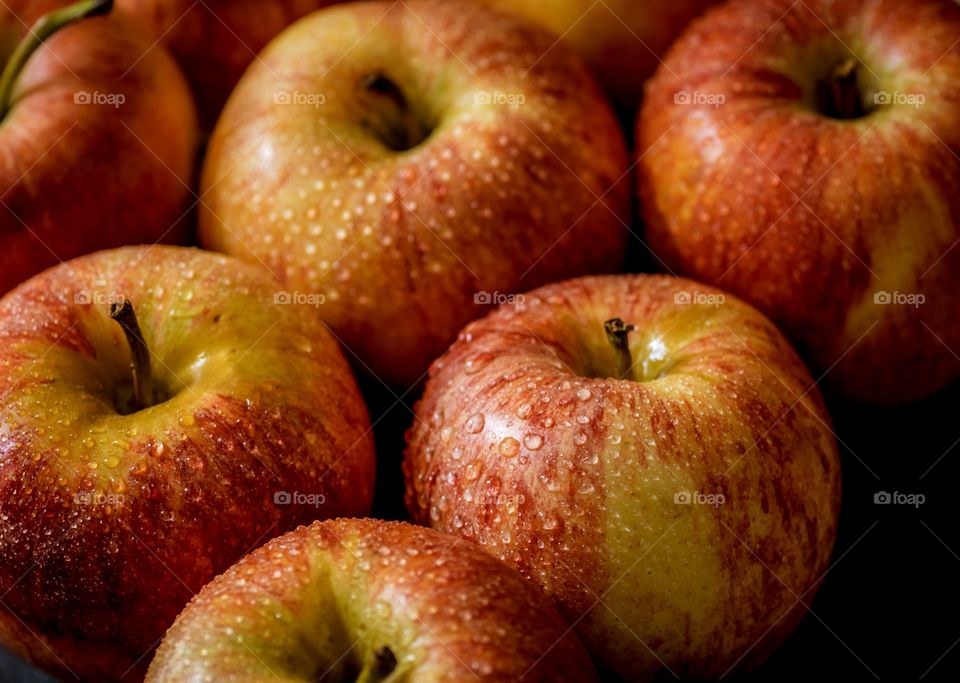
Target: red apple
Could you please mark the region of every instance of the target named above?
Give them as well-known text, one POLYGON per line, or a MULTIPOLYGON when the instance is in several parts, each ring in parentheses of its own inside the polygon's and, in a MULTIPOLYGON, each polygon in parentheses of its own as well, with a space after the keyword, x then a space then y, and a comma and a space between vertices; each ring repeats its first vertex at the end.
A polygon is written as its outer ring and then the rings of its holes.
POLYGON ((321 313, 335 333, 368 369, 393 384, 409 386, 423 377, 430 361, 445 350, 462 326, 510 293, 565 276, 617 269, 623 257, 630 207, 624 184, 626 153, 618 126, 583 64, 547 32, 472 2, 415 0, 403 3, 369 2, 334 6, 299 21, 271 43, 234 91, 211 139, 201 181, 206 200, 199 219, 202 245, 266 264, 289 290, 324 297, 321 313))
POLYGON ((446 681, 585 683, 598 680, 588 656, 546 598, 510 568, 468 543, 424 528, 398 522, 342 519, 315 523, 279 537, 243 559, 203 589, 178 618, 159 649, 147 675, 147 682, 216 681, 220 683, 252 683, 256 681, 446 681))
POLYGON ((176 247, 136 247, 98 253, 65 263, 33 278, 0 300, 0 596, 0 642, 32 663, 64 677, 98 681, 142 678, 153 647, 192 595, 241 556, 274 535, 318 518, 369 513, 375 466, 367 413, 342 353, 311 309, 275 303, 277 285, 266 271, 226 257, 176 247))
POLYGON ((160 42, 170 50, 183 69, 197 99, 202 124, 206 131, 212 128, 228 96, 247 67, 270 40, 293 21, 319 8, 332 4, 332 0, 174 0, 117 0, 118 10, 130 17, 154 40, 160 42))
POLYGON ((662 675, 709 679, 759 663, 788 635, 804 613, 828 564, 835 535, 840 491, 839 458, 823 402, 807 369, 775 326, 747 304, 691 281, 659 276, 616 276, 573 280, 544 287, 466 327, 448 353, 434 363, 408 439, 405 464, 408 506, 415 520, 476 542, 518 569, 552 596, 594 657, 628 681, 643 681, 662 675))
POLYGON ((111 17, 84 17, 109 10, 109 0, 83 0, 73 5, 45 0, 26 2, 5 2, 0 10, 0 33, 8 59, 0 83, 0 240, 0 294, 50 265, 91 251, 132 242, 176 241, 185 234, 185 213, 196 143, 195 116, 187 87, 173 61, 161 50, 149 50, 150 44, 123 23, 111 17))
POLYGON ((650 84, 637 131, 640 149, 639 184, 651 245, 672 271, 716 284, 747 299, 779 323, 839 391, 858 399, 888 403, 905 402, 931 394, 960 375, 960 247, 960 6, 947 0, 844 2, 836 0, 734 0, 705 15, 676 43, 650 84))
POLYGON ((660 63, 660 58, 688 22, 719 0, 604 0, 600 2, 593 0, 483 0, 488 3, 520 14, 552 31, 568 45, 577 50, 589 64, 604 87, 621 109, 633 116, 641 99, 644 81, 652 74, 660 63))

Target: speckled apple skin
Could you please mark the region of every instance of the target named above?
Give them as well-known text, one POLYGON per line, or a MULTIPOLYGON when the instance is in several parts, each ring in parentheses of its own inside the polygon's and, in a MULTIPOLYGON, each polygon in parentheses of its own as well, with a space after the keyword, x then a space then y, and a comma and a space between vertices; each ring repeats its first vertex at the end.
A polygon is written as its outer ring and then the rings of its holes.
POLYGON ((649 83, 637 130, 640 159, 638 178, 649 243, 671 271, 715 284, 752 302, 782 326, 835 388, 856 399, 885 403, 907 402, 931 394, 960 375, 960 248, 960 45, 960 6, 946 0, 858 0, 816 0, 795 5, 775 0, 739 0, 720 7, 696 22, 669 51, 665 65, 649 83), (816 112, 814 84, 850 55, 835 33, 862 61, 861 84, 872 107, 874 91, 925 97, 920 107, 904 99, 856 120, 833 120, 816 112), (877 305, 874 296, 881 292, 923 295, 923 305, 877 305), (724 103, 677 104, 674 95, 682 92, 724 97, 724 103))
POLYGON ((295 24, 269 45, 235 90, 212 137, 202 180, 206 201, 199 220, 202 245, 266 264, 289 288, 324 294, 323 317, 363 366, 390 383, 406 388, 424 377, 430 361, 444 351, 462 326, 487 310, 497 296, 582 273, 615 271, 622 262, 630 211, 624 142, 616 122, 585 67, 572 52, 543 30, 470 1, 372 2, 330 7, 295 24), (419 116, 436 126, 424 142, 401 154, 389 148, 362 124, 365 119, 379 119, 389 104, 371 101, 362 84, 369 73, 392 78, 419 116), (323 104, 276 104, 275 95, 324 96, 323 104))
POLYGON ((344 357, 311 308, 274 304, 275 282, 266 271, 220 255, 176 247, 131 247, 82 257, 38 275, 0 300, 0 583, 5 609, 0 610, 0 640, 16 653, 63 678, 102 681, 142 677, 152 649, 185 603, 207 582, 266 539, 318 518, 369 514, 372 499, 375 463, 367 413, 344 357), (129 353, 118 324, 109 318, 103 297, 126 296, 133 304, 152 355, 156 381, 172 398, 145 410, 121 416, 113 406, 114 387, 129 378, 129 353), (273 504, 277 491, 325 495, 321 506, 273 504))
POLYGON ((408 436, 405 463, 408 507, 415 520, 474 541, 517 568, 552 596, 594 657, 629 681, 644 681, 660 675, 708 679, 758 663, 791 632, 809 603, 831 555, 840 500, 840 462, 824 404, 806 368, 775 326, 750 306, 728 296, 718 304, 676 304, 676 296, 722 296, 719 291, 687 280, 643 275, 587 278, 546 286, 466 327, 448 353, 435 362, 408 436), (612 379, 615 355, 604 334, 603 322, 617 316, 638 328, 628 336, 635 365, 631 381, 612 379), (725 496, 722 505, 677 504, 674 496, 683 492, 725 496))
POLYGON ((116 0, 116 11, 132 18, 151 39, 161 41, 172 53, 183 70, 197 100, 202 125, 207 132, 212 129, 228 96, 246 68, 269 41, 295 20, 313 11, 331 4, 333 0, 205 0, 199 3, 194 0, 116 0))
POLYGON ((512 683, 516 681, 588 683, 598 680, 589 657, 547 599, 513 570, 468 542, 411 524, 373 520, 339 519, 315 523, 279 537, 237 563, 194 598, 167 633, 147 676, 148 683, 202 682, 249 683, 280 679, 284 681, 359 680, 345 671, 359 669, 379 647, 388 646, 399 663, 393 679, 410 683, 445 682, 512 683))
MULTIPOLYGON (((4 293, 36 273, 59 262, 100 249, 134 243, 175 242, 185 238, 187 201, 194 168, 197 137, 195 108, 181 73, 165 51, 150 48, 152 43, 114 17, 92 17, 60 30, 30 57, 14 87, 11 107, 0 128, 0 293, 4 293), (77 93, 124 96, 121 105, 76 103, 77 93)), ((66 0, 12 0, 0 6, 0 43, 11 52, 32 23, 46 11, 69 4, 66 0)))

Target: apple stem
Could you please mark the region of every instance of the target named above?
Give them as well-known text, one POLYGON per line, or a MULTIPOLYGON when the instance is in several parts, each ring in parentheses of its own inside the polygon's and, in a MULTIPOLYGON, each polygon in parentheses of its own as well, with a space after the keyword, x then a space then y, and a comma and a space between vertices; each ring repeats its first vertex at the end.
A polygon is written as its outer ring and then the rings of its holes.
POLYGON ((396 671, 398 662, 394 653, 388 646, 382 646, 373 652, 372 655, 358 677, 356 683, 387 683, 396 671))
POLYGON ((629 374, 633 365, 628 340, 628 334, 635 329, 635 325, 627 325, 619 317, 605 321, 604 327, 608 341, 614 349, 616 365, 616 379, 625 379, 629 374))
POLYGON ((88 17, 109 14, 113 5, 113 0, 82 0, 78 2, 49 12, 41 16, 29 30, 27 35, 22 39, 7 62, 0 77, 0 122, 6 117, 11 105, 11 98, 14 85, 24 66, 32 55, 48 38, 61 29, 78 20, 88 17))
POLYGON ((845 119, 856 119, 866 114, 858 84, 858 74, 860 63, 856 58, 851 57, 837 65, 834 69, 827 83, 823 84, 820 92, 821 108, 824 113, 834 118, 845 119))
POLYGON ((135 409, 140 410, 153 405, 153 397, 152 376, 149 349, 143 337, 132 305, 129 300, 123 299, 111 304, 109 314, 123 329, 131 354, 131 369, 133 384, 135 409))

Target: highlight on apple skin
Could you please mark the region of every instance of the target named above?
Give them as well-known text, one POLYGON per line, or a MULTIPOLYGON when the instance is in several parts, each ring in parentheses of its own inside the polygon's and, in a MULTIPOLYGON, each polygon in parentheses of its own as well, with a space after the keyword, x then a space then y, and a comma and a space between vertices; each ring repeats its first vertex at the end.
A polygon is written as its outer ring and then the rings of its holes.
POLYGON ((311 307, 275 304, 278 286, 267 271, 230 258, 193 249, 157 246, 124 248, 81 257, 38 275, 0 299, 0 588, 5 609, 0 610, 0 642, 21 657, 65 679, 110 680, 142 678, 152 648, 195 592, 251 549, 273 536, 319 518, 370 514, 376 465, 367 413, 347 363, 311 307))
POLYGON ((248 683, 271 680, 316 681, 495 682, 589 683, 597 680, 591 660, 547 599, 512 569, 470 543, 402 522, 340 519, 314 523, 281 536, 246 557, 207 586, 194 598, 165 636, 147 675, 147 683, 194 681, 248 683))
POLYGON ((831 557, 839 508, 840 460, 823 401, 807 369, 776 327, 753 308, 718 290, 687 280, 661 276, 585 277, 541 288, 467 326, 449 352, 434 363, 406 443, 407 506, 416 521, 475 542, 516 568, 552 597, 594 658, 629 681, 645 681, 664 674, 705 680, 757 665, 784 640, 805 612, 831 557))
POLYGON ((960 376, 960 361, 950 349, 960 347, 960 54, 960 5, 949 0, 810 1, 792 5, 784 0, 732 0, 696 21, 671 48, 662 67, 648 84, 644 107, 637 123, 638 181, 650 245, 671 271, 709 282, 745 298, 778 323, 835 389, 857 400, 887 404, 910 402, 932 394, 960 376))
MULTIPOLYGON (((0 295, 48 266, 86 253, 133 242, 179 241, 186 232, 184 219, 197 142, 196 117, 188 88, 175 64, 163 50, 151 50, 149 41, 112 16, 91 16, 63 24, 21 62, 11 55, 5 62, 10 71, 9 89, 0 94, 0 195, 4 204, 0 209, 0 295)), ((43 35, 34 25, 44 15, 72 4, 61 0, 11 0, 0 6, 0 28, 10 51, 43 35)), ((93 15, 109 10, 110 3, 89 3, 93 15)))
POLYGON ((184 72, 196 98, 204 131, 211 131, 230 93, 246 68, 273 37, 298 18, 330 4, 332 0, 178 0, 116 0, 117 11, 126 15, 154 40, 159 41, 171 52, 184 72))
POLYGON ((363 367, 393 385, 409 387, 423 378, 430 362, 450 344, 463 324, 483 313, 498 297, 564 277, 617 270, 623 260, 630 209, 625 146, 620 129, 583 63, 548 32, 474 2, 413 0, 405 3, 367 2, 336 5, 301 19, 275 39, 241 79, 213 133, 201 183, 206 198, 199 217, 201 245, 266 264, 289 289, 323 296, 322 317, 363 367))

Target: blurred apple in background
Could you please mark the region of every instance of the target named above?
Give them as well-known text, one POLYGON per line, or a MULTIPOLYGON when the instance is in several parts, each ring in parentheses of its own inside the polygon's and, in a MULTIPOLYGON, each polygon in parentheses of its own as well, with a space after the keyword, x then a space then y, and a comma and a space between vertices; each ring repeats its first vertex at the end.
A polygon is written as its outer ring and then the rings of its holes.
POLYGON ((482 0, 487 3, 518 13, 554 32, 566 44, 578 51, 591 67, 601 83, 624 114, 632 117, 642 97, 644 82, 660 64, 660 58, 687 23, 719 0, 602 0, 482 0))
POLYGON ((327 8, 291 26, 263 52, 235 89, 212 136, 201 182, 206 202, 200 214, 201 244, 267 265, 289 289, 324 297, 321 313, 334 332, 367 369, 392 384, 409 386, 423 377, 430 361, 445 350, 463 325, 511 293, 566 276, 616 270, 622 262, 630 210, 624 141, 610 110, 577 55, 562 46, 549 50, 554 39, 546 32, 470 1, 361 2, 327 8))
POLYGON ((675 45, 650 85, 637 132, 640 152, 639 181, 650 244, 672 271, 711 282, 744 297, 779 322, 838 390, 857 399, 895 404, 929 395, 960 375, 960 164, 960 8, 948 0, 841 2, 822 0, 793 4, 788 0, 734 0, 702 17, 675 45))
POLYGON ((248 683, 271 680, 299 681, 418 682, 448 681, 586 683, 597 680, 590 659, 547 599, 513 570, 470 543, 405 523, 345 519, 315 523, 282 536, 245 558, 205 588, 182 613, 165 637, 146 679, 151 683, 210 680, 220 683, 248 683))
POLYGON ((229 94, 246 68, 273 37, 295 20, 319 8, 332 4, 332 0, 187 0, 117 0, 118 11, 132 18, 151 38, 167 47, 183 69, 196 97, 204 130, 211 130, 229 94))
POLYGON ((839 508, 840 462, 824 404, 806 368, 774 325, 744 303, 691 281, 661 276, 614 276, 574 280, 544 287, 466 327, 449 353, 434 363, 408 439, 405 465, 408 507, 417 521, 476 542, 518 569, 552 596, 594 657, 628 681, 646 681, 660 674, 707 680, 760 663, 788 635, 806 611, 831 556, 839 508))
POLYGON ((149 50, 150 43, 130 27, 112 17, 97 17, 110 9, 110 1, 84 0, 75 4, 40 0, 35 2, 5 2, 0 10, 0 29, 7 57, 0 85, 0 266, 0 294, 44 268, 88 252, 132 242, 180 241, 186 232, 184 216, 196 149, 196 124, 193 103, 179 70, 163 50, 149 50))
POLYGON ((370 513, 375 464, 367 414, 346 361, 312 309, 285 302, 269 272, 226 257, 173 246, 105 251, 63 264, 28 281, 0 301, 0 588, 5 609, 0 610, 0 642, 29 661, 66 679, 109 680, 142 678, 153 647, 193 593, 245 553, 275 535, 318 518, 370 513))

